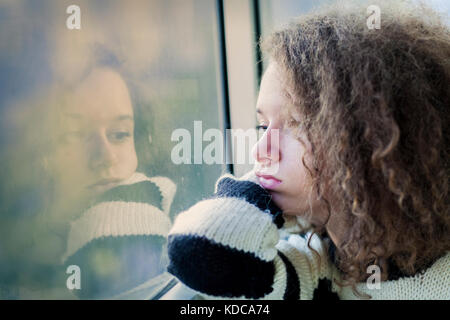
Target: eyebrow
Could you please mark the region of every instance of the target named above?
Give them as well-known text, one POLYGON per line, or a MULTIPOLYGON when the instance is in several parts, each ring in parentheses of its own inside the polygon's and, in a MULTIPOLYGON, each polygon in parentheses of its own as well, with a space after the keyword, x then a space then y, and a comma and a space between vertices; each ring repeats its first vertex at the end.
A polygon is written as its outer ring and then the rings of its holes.
MULTIPOLYGON (((134 121, 134 117, 133 116, 128 114, 123 114, 125 115, 120 115, 113 119, 113 121, 126 121, 124 120, 134 121)), ((70 118, 77 119, 82 119, 85 117, 81 114, 71 113, 64 113, 62 114, 70 118)))

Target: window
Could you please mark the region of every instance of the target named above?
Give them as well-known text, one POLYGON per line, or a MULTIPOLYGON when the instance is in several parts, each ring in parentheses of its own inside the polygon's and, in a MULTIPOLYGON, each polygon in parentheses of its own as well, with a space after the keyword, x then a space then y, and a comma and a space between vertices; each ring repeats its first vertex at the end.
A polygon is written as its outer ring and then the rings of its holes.
MULTIPOLYGON (((285 25, 290 19, 332 0, 129 0, 41 0, 0 1, 0 161, 0 299, 21 299, 78 298, 80 282, 83 288, 98 276, 104 283, 99 283, 83 298, 108 297, 129 290, 134 290, 129 297, 146 298, 170 284, 171 278, 165 274, 164 236, 176 214, 211 194, 218 177, 227 170, 239 176, 251 169, 250 146, 240 150, 226 129, 253 129, 256 124, 254 109, 265 61, 257 47, 258 39, 285 25), (167 177, 177 186, 175 197, 163 190, 166 182, 151 177, 167 177), (153 254, 157 265, 154 270, 143 267, 153 254), (133 241, 116 241, 118 236, 136 236, 133 241), (129 268, 133 268, 134 278, 121 277, 129 268), (244 163, 237 161, 241 151, 247 153, 244 163), (134 186, 141 182, 147 182, 144 192, 134 186), (77 261, 86 262, 93 270, 78 266, 77 261), (161 227, 148 221, 158 216, 161 227), (142 292, 142 282, 151 290, 142 292), (88 247, 84 256, 77 252, 88 247), (78 267, 81 271, 81 282, 77 277, 78 267), (150 246, 147 237, 155 236, 150 246), (159 214, 168 214, 165 221, 159 214)), ((430 4, 441 12, 449 12, 448 1, 434 0, 430 4)))

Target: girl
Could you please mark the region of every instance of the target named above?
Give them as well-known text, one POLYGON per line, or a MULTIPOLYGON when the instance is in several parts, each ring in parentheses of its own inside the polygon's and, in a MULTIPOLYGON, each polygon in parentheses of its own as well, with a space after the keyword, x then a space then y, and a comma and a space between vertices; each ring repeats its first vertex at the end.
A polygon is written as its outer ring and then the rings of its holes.
POLYGON ((256 169, 240 180, 228 175, 219 179, 214 196, 179 214, 169 235, 169 271, 190 287, 211 298, 290 299, 336 298, 419 299, 450 299, 449 271, 450 263, 450 217, 448 196, 450 137, 450 89, 450 31, 433 12, 425 8, 381 6, 381 29, 368 29, 366 22, 366 7, 334 7, 302 17, 285 29, 271 35, 263 44, 271 60, 262 80, 257 105, 260 126, 265 132, 253 151, 257 161, 256 169), (291 232, 287 237, 281 231, 291 232))

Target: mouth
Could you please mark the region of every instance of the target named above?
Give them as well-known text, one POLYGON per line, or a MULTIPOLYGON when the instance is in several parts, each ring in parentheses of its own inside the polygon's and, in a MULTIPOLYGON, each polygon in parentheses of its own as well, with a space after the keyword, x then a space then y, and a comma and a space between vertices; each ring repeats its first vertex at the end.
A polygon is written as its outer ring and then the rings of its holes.
POLYGON ((92 184, 87 187, 89 190, 96 191, 101 191, 110 189, 117 185, 118 185, 121 180, 119 179, 102 179, 93 184, 92 184))
POLYGON ((259 182, 263 188, 270 190, 275 190, 277 186, 278 186, 283 182, 273 176, 259 173, 255 173, 258 178, 259 182))

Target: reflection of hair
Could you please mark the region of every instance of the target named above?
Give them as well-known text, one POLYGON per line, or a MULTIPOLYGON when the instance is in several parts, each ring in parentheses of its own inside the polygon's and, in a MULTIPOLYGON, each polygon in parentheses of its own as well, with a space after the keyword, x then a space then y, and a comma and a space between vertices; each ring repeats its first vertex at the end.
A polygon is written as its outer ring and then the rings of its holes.
POLYGON ((264 43, 265 50, 282 69, 293 107, 290 111, 302 115, 301 119, 290 120, 291 124, 305 130, 312 145, 315 160, 311 171, 318 194, 324 201, 332 195, 334 208, 340 208, 331 214, 339 214, 351 225, 343 244, 337 248, 337 263, 344 276, 345 283, 353 286, 367 278, 366 268, 373 263, 381 266, 383 279, 387 276, 388 262, 405 274, 413 274, 426 267, 450 248, 449 184, 450 128, 450 93, 448 89, 450 77, 450 31, 430 9, 382 8, 382 29, 369 30, 366 24, 365 8, 353 7, 350 9, 330 9, 305 16, 285 29, 271 35, 264 43))

